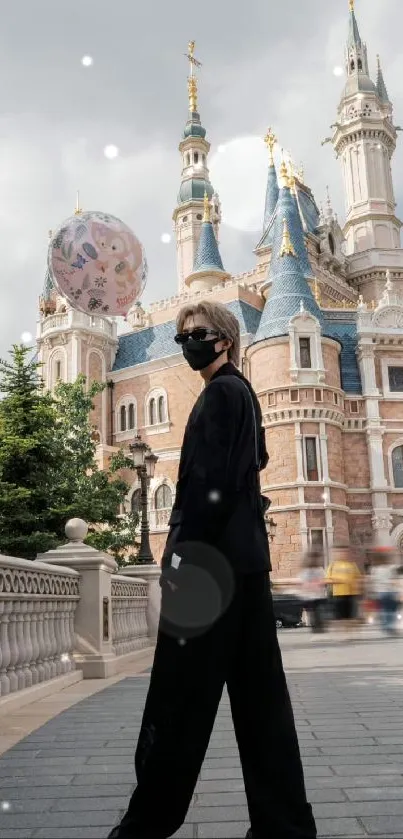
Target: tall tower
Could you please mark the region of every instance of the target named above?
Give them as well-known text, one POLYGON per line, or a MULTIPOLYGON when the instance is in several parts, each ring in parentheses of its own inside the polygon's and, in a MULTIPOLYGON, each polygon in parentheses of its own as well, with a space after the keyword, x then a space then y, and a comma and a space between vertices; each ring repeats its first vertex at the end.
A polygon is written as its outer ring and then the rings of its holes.
POLYGON ((202 65, 194 56, 195 41, 190 41, 188 48, 188 57, 190 68, 188 80, 189 112, 179 149, 182 156, 182 173, 177 206, 173 213, 176 234, 179 293, 184 291, 186 279, 193 271, 203 219, 203 204, 205 192, 212 203, 212 223, 217 238, 221 214, 220 202, 210 182, 207 161, 210 145, 206 138, 206 129, 202 126, 197 107, 197 78, 194 69, 202 65))
POLYGON ((389 99, 378 58, 378 76, 376 85, 370 77, 366 43, 362 41, 354 9, 354 0, 349 0, 350 8, 349 31, 345 57, 347 79, 338 109, 338 117, 332 140, 337 157, 341 160, 344 182, 347 215, 344 233, 346 240, 346 254, 350 255, 376 248, 381 249, 400 248, 400 229, 402 224, 395 214, 396 205, 392 180, 391 159, 396 147, 397 132, 393 122, 393 108, 389 99))

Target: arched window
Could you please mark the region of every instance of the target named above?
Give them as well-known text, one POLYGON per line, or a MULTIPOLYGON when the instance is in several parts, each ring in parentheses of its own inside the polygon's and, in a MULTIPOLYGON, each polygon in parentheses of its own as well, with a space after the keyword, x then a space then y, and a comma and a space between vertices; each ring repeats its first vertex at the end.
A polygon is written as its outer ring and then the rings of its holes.
POLYGON ((392 452, 392 462, 394 485, 397 488, 403 488, 403 445, 395 447, 392 452))
POLYGON ((131 497, 131 511, 134 515, 135 514, 140 512, 141 500, 141 490, 142 489, 138 488, 133 493, 131 497))
POLYGON ((127 426, 126 413, 126 406, 122 405, 120 409, 120 431, 125 431, 127 426))
POLYGON ((151 398, 149 404, 149 419, 150 425, 155 425, 157 422, 156 401, 155 398, 151 398))
POLYGON ((198 164, 199 159, 199 155, 197 151, 195 152, 194 153, 194 164, 198 164))
POLYGON ((351 71, 354 71, 355 69, 355 63, 353 59, 350 62, 350 67, 351 71))
POLYGON ((190 155, 188 152, 186 155, 186 166, 189 166, 190 164, 190 155))
POLYGON ((157 489, 155 495, 155 509, 171 509, 172 505, 172 492, 170 488, 167 484, 161 484, 157 489))
POLYGON ((165 399, 163 395, 160 395, 158 399, 158 421, 161 423, 165 422, 165 399))
POLYGON ((128 414, 128 428, 130 429, 134 429, 135 427, 135 407, 133 403, 131 403, 130 405, 129 403, 128 414))
POLYGON ((358 58, 358 69, 360 72, 363 68, 362 62, 361 58, 358 58))

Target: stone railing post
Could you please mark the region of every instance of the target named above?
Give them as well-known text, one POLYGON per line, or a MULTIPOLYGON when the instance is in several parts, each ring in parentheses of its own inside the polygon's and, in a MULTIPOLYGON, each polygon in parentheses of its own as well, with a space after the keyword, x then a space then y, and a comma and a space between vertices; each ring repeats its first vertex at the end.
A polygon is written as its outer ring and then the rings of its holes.
POLYGON ((156 564, 139 564, 135 565, 130 565, 123 568, 119 569, 119 575, 133 578, 137 577, 148 582, 148 594, 147 617, 148 632, 150 640, 155 640, 157 635, 161 603, 161 590, 159 582, 161 571, 160 566, 156 564))
MULTIPOLYGON (((70 542, 37 558, 53 565, 65 566, 77 570, 81 575, 80 592, 80 600, 77 606, 74 619, 75 647, 75 660, 78 667, 83 670, 84 678, 106 678, 109 674, 110 663, 115 659, 112 643, 111 575, 117 570, 117 564, 111 556, 84 544, 88 531, 88 525, 81 519, 72 519, 66 523, 65 533, 70 542)), ((70 615, 66 615, 67 631, 73 631, 69 624, 70 615)))

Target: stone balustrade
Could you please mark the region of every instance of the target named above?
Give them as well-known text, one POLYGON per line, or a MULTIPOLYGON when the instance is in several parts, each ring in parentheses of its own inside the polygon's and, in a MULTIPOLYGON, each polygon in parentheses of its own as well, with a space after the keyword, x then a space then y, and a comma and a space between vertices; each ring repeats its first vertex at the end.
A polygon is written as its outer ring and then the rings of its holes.
POLYGON ((168 530, 169 528, 168 522, 172 512, 172 507, 167 508, 150 509, 149 514, 150 528, 151 532, 163 530, 168 530))
POLYGON ((55 567, 46 564, 0 555, 0 697, 49 680, 74 670, 76 665, 73 657, 74 643, 74 616, 80 596, 80 575, 72 569, 55 567))
POLYGON ((146 580, 140 579, 130 579, 126 576, 113 575, 111 579, 112 621, 112 649, 116 656, 122 655, 149 645, 149 638, 147 618, 148 596, 148 584, 146 580))

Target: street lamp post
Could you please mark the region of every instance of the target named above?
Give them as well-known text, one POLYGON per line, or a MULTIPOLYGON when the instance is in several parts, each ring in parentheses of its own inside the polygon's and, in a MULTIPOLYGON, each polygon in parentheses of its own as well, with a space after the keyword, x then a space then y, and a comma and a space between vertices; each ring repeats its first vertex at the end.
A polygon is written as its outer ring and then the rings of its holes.
POLYGON ((152 554, 149 538, 148 503, 148 489, 151 478, 154 476, 155 468, 158 457, 153 453, 148 445, 137 435, 133 443, 130 447, 133 457, 133 461, 140 484, 141 527, 141 537, 139 553, 137 558, 138 564, 156 564, 152 554))

